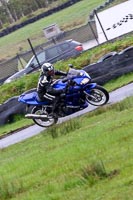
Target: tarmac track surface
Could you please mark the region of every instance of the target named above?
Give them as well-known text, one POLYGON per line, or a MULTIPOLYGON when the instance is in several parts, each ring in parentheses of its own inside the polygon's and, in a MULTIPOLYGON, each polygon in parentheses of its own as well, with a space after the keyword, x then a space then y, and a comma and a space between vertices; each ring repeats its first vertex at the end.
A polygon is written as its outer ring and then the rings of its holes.
MULTIPOLYGON (((41 131, 45 130, 45 128, 37 126, 38 125, 34 125, 27 128, 10 135, 0 140, 0 149, 2 149, 14 144, 18 143, 36 135, 40 133, 41 133, 41 131)), ((110 98, 108 104, 113 104, 118 102, 121 101, 127 97, 132 96, 133 96, 133 83, 131 83, 127 85, 114 91, 110 93, 110 98)), ((89 106, 89 107, 85 109, 67 117, 61 118, 59 119, 59 123, 63 123, 62 122, 70 119, 84 114, 91 111, 95 110, 97 107, 90 105, 89 106)))

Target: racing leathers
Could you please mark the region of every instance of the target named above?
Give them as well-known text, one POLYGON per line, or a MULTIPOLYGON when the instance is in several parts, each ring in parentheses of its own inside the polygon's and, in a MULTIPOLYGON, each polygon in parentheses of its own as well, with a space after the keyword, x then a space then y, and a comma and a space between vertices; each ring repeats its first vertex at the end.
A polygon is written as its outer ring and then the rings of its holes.
MULTIPOLYGON (((52 103, 53 103, 53 107, 52 111, 53 113, 56 112, 56 111, 60 97, 64 95, 62 94, 65 94, 65 90, 63 89, 59 89, 57 90, 52 87, 53 79, 53 77, 51 76, 46 76, 46 75, 42 73, 39 78, 38 84, 37 86, 37 90, 38 96, 40 101, 44 101, 46 100, 52 103)), ((58 71, 60 70, 55 70, 54 73, 54 75, 58 75, 65 76, 68 74, 66 72, 58 71)))

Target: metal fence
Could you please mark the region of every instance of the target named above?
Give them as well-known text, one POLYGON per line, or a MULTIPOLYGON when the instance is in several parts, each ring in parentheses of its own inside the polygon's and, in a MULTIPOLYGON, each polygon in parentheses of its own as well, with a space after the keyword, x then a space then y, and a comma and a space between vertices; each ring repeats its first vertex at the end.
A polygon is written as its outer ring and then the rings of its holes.
MULTIPOLYGON (((60 35, 56 38, 57 42, 60 42, 64 40, 71 39, 76 40, 82 43, 93 39, 97 39, 97 33, 95 23, 93 20, 88 23, 89 24, 84 25, 81 27, 65 32, 64 33, 60 35)), ((25 61, 26 64, 33 55, 33 53, 31 49, 30 50, 24 53, 18 54, 13 58, 7 61, 0 63, 0 83, 2 84, 4 80, 18 71, 19 71, 19 66, 17 65, 21 65, 21 68, 25 67, 24 66, 22 60, 25 61)), ((34 48, 35 52, 37 52, 44 48, 53 44, 53 42, 52 40, 35 47, 34 48)), ((31 38, 31 42, 32 44, 32 40, 31 38)))

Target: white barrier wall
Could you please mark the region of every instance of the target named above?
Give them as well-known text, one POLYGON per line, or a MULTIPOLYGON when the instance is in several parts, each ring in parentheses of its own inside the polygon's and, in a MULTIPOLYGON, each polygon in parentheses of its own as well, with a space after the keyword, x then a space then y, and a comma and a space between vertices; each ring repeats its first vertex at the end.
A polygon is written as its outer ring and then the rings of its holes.
MULTIPOLYGON (((106 35, 108 40, 115 38, 129 32, 133 31, 133 0, 129 0, 125 2, 110 8, 101 12, 97 13, 97 15, 100 21, 106 35)), ((104 35, 103 31, 97 18, 95 14, 95 18, 97 30, 99 43, 105 42, 106 41, 106 37, 104 35)))

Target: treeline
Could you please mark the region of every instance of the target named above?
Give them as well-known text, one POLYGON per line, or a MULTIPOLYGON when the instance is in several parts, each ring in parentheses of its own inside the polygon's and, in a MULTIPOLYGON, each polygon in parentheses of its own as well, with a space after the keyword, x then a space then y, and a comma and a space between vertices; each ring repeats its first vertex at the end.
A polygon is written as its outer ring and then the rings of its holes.
POLYGON ((20 19, 25 17, 26 16, 30 17, 32 13, 33 13, 39 9, 46 8, 48 8, 50 5, 55 3, 56 1, 58 4, 58 5, 67 1, 68 0, 0 0, 0 29, 4 28, 14 23, 20 19))

